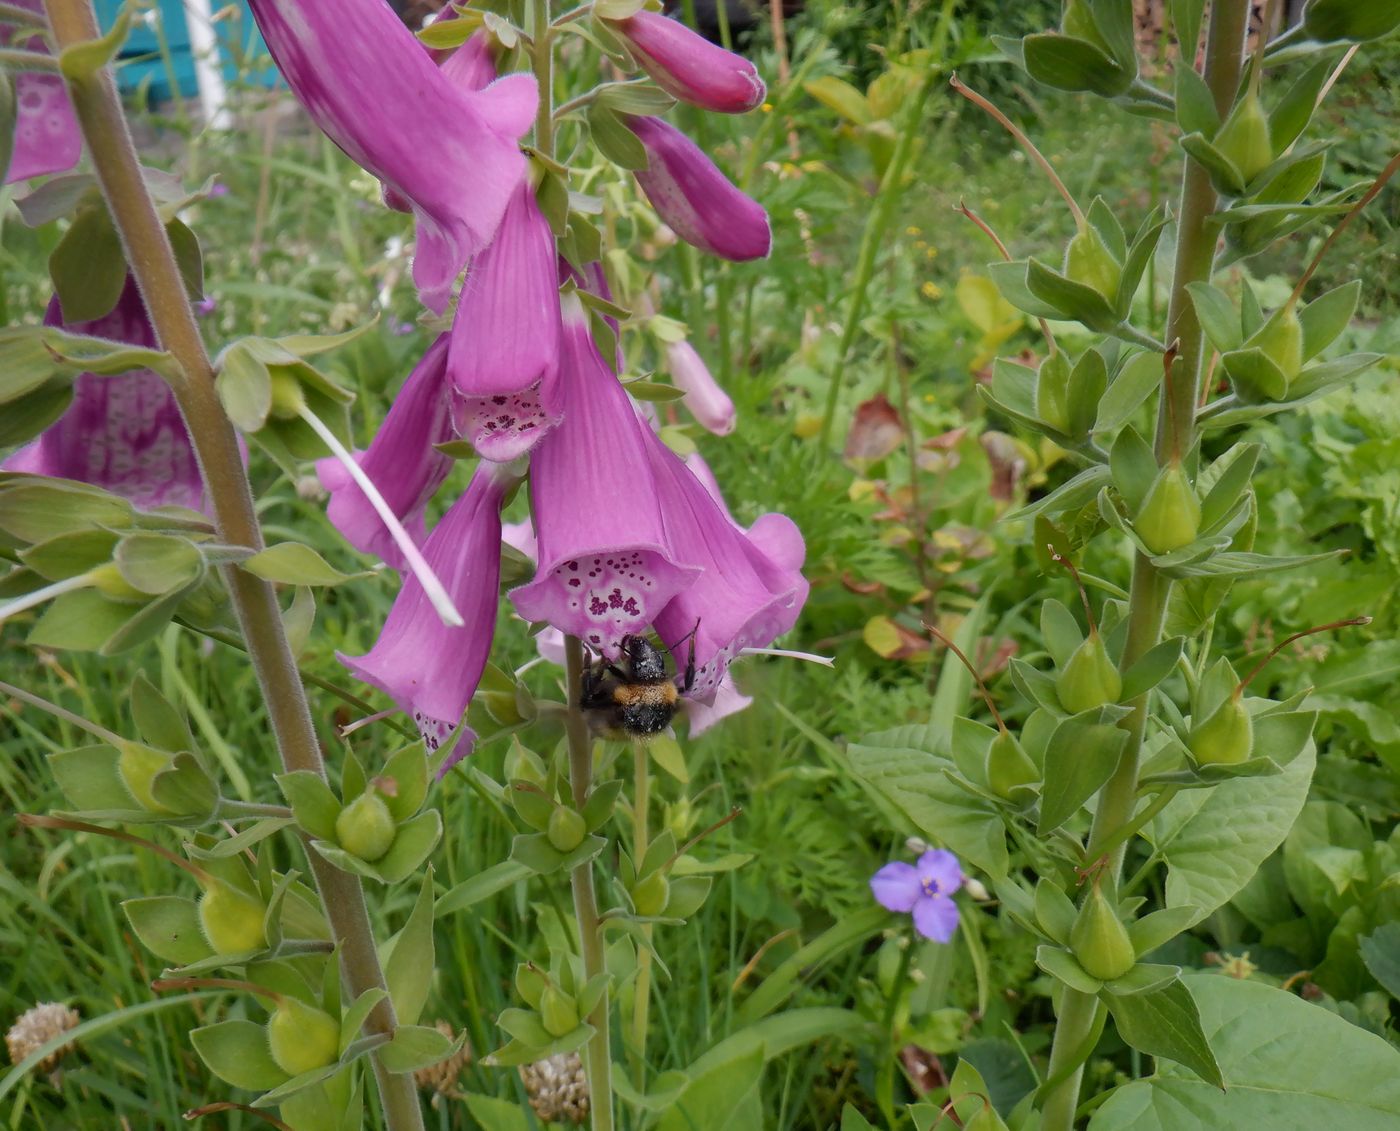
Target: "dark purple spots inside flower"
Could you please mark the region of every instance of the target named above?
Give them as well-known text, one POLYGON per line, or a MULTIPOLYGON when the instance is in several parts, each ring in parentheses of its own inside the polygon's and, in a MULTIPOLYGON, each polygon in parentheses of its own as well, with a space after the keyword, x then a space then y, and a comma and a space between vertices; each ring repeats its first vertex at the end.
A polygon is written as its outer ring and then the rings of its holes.
POLYGON ((640 615, 640 610, 635 598, 628 597, 623 605, 624 611, 630 615, 635 617, 640 615))
POLYGON ((595 596, 590 600, 590 611, 593 616, 603 616, 608 610, 608 604, 599 597, 595 596))
POLYGON ((579 567, 578 561, 571 561, 566 563, 567 567, 570 571, 577 571, 579 567))
POLYGON ((608 607, 615 609, 623 607, 623 598, 619 589, 614 588, 612 592, 608 595, 608 607))
POLYGON ((577 578, 570 578, 568 581, 569 586, 576 588, 582 585, 581 579, 577 578))

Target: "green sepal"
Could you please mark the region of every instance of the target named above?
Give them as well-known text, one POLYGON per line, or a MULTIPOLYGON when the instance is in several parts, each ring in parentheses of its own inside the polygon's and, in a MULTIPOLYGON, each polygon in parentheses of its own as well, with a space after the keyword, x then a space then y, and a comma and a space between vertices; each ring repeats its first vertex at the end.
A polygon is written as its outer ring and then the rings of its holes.
POLYGON ((209 1070, 220 1079, 235 1087, 256 1091, 264 1091, 285 1084, 290 1078, 272 1059, 264 1027, 249 1020, 235 1019, 192 1030, 189 1035, 196 1052, 209 1070))
POLYGON ((1081 993, 1096 994, 1103 988, 1103 982, 1086 972, 1071 952, 1065 949, 1041 944, 1036 951, 1036 963, 1039 968, 1068 987, 1081 993))

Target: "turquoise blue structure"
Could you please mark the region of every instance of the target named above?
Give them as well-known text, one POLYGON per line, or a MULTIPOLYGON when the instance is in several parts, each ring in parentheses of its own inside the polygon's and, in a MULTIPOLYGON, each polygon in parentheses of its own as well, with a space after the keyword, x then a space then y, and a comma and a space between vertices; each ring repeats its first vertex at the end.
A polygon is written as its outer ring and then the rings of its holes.
MULTIPOLYGON (((173 87, 183 99, 197 97, 198 89, 184 4, 179 0, 158 0, 159 28, 137 21, 121 53, 117 79, 123 91, 155 103, 171 100, 173 87)), ((279 80, 244 0, 211 0, 226 83, 231 87, 242 82, 271 87, 279 80)), ((113 24, 122 5, 120 0, 96 0, 96 9, 104 30, 113 24)))

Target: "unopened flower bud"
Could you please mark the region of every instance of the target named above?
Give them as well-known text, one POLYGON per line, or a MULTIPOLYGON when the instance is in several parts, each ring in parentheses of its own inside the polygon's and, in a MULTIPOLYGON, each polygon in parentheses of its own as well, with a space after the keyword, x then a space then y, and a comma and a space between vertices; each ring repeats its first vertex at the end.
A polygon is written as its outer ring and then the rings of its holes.
POLYGON ((133 742, 122 743, 118 763, 118 769, 124 785, 141 807, 149 812, 166 814, 173 811, 159 802, 151 792, 155 775, 170 766, 173 756, 133 742))
POLYGON ((743 113, 760 106, 765 96, 765 87, 751 61, 709 42, 681 22, 652 11, 643 10, 630 17, 607 25, 624 40, 637 62, 658 85, 677 99, 708 110, 724 113, 743 113))
POLYGON ((1131 970, 1137 958, 1125 926, 1095 883, 1079 912, 1070 933, 1070 945, 1075 957, 1088 974, 1103 981, 1113 981, 1131 970))
POLYGON ((1091 288, 1110 301, 1116 296, 1122 272, 1121 265, 1109 250, 1093 226, 1086 223, 1073 238, 1067 248, 1064 265, 1064 273, 1068 278, 1091 288))
POLYGON ((264 948, 267 942, 265 928, 266 908, 260 899, 222 881, 213 880, 199 900, 199 919, 206 938, 215 953, 222 955, 246 953, 264 948))
POLYGON ((988 749, 985 766, 985 772, 988 785, 992 792, 1004 799, 1009 799, 1015 789, 1033 784, 1040 779, 1040 772, 1015 737, 1010 732, 1003 730, 993 740, 988 749))
POLYGON ((551 984, 546 986, 541 995, 539 1009, 544 1028, 554 1037, 562 1037, 576 1029, 580 1022, 577 1006, 572 997, 551 984))
POLYGON ((1253 734, 1252 717, 1239 698, 1232 693, 1208 716, 1193 727, 1188 736, 1188 746, 1197 764, 1237 764, 1248 759, 1253 751, 1253 734))
POLYGON ((587 834, 587 826, 581 814, 570 808, 558 805, 553 811, 548 821, 547 836, 550 843, 560 853, 569 853, 578 848, 587 834))
POLYGON ((992 898, 986 886, 976 879, 964 877, 963 887, 974 901, 981 902, 986 902, 992 898))
POLYGON ((715 380, 702 358, 689 341, 684 339, 666 344, 668 367, 676 387, 684 392, 683 403, 700 425, 715 435, 726 435, 734 430, 736 413, 733 401, 715 380))
POLYGON ((1257 94, 1251 88, 1235 106, 1213 140, 1214 148, 1231 161, 1245 182, 1249 182, 1274 160, 1269 123, 1257 94))
POLYGON ((930 845, 922 838, 915 836, 911 836, 906 839, 905 844, 906 849, 910 852, 917 855, 929 851, 930 845))
POLYGON ((372 785, 342 810, 335 822, 336 837, 340 847, 367 862, 373 862, 382 858, 392 846, 397 834, 397 825, 387 805, 372 785))
POLYGON ((1303 329, 1299 318, 1293 306, 1289 305, 1277 313, 1261 331, 1257 340, 1258 347, 1276 364, 1287 380, 1291 382, 1298 374, 1303 362, 1303 329))
POLYGON ((292 997, 284 997, 279 1001, 267 1027, 269 1046, 273 1061, 285 1072, 293 1076, 332 1064, 339 1056, 340 1023, 327 1012, 292 997))
POLYGON ((1106 704, 1116 702, 1121 693, 1122 683, 1120 674, 1108 655, 1101 638, 1097 632, 1091 632, 1075 651, 1055 681, 1058 695, 1064 709, 1072 715, 1106 704))
POLYGON ((1147 548, 1154 554, 1165 554, 1187 545, 1196 539, 1201 523, 1201 508, 1195 492, 1180 463, 1172 462, 1161 470, 1147 493, 1133 526, 1147 548))
POLYGON ((669 899, 669 881, 663 872, 655 871, 638 881, 632 889, 631 893, 635 909, 638 915, 646 917, 656 917, 662 914, 669 899))

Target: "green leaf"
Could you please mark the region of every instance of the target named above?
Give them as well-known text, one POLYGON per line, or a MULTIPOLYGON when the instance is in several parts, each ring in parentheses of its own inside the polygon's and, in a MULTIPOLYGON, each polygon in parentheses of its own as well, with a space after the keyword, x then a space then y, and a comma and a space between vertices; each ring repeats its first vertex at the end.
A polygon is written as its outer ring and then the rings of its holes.
POLYGON ((1224 521, 1240 497, 1248 489, 1261 449, 1260 444, 1239 444, 1213 463, 1208 474, 1214 479, 1201 503, 1201 530, 1208 531, 1224 521))
POLYGON ((214 1075, 235 1087, 256 1091, 264 1091, 287 1082, 289 1077, 272 1059, 264 1026, 239 1018, 192 1030, 189 1035, 196 1052, 214 1075))
POLYGON ((1311 0, 1305 9, 1303 25, 1309 37, 1322 42, 1345 40, 1363 41, 1381 38, 1400 26, 1400 0, 1368 0, 1364 3, 1357 3, 1353 0, 1311 0))
POLYGON ((345 574, 333 568, 310 546, 297 542, 283 542, 269 547, 240 562, 242 568, 265 580, 286 584, 304 586, 330 586, 367 575, 363 574, 345 574))
POLYGON ((418 743, 397 750, 387 761, 381 776, 391 779, 397 787, 393 795, 383 798, 396 823, 403 823, 417 813, 426 796, 428 785, 428 760, 424 748, 418 743))
POLYGON ((802 88, 807 94, 855 125, 867 125, 874 119, 867 97, 848 82, 834 76, 828 75, 805 81, 802 88))
POLYGON ((676 99, 652 83, 632 81, 605 83, 596 88, 595 101, 615 112, 624 115, 660 116, 665 114, 676 105, 676 99))
POLYGON ((1239 349, 1243 341, 1239 315, 1233 303, 1221 290, 1206 282, 1192 282, 1187 287, 1203 331, 1217 351, 1223 353, 1239 349))
POLYGON ((1356 309, 1361 287, 1361 280, 1354 280, 1322 295, 1298 311, 1298 317, 1303 329, 1303 361, 1308 361, 1317 356, 1346 329, 1356 309))
POLYGON ((276 780, 301 829, 312 837, 333 841, 335 837, 335 824, 342 807, 324 778, 311 770, 299 770, 277 776, 276 780))
POLYGON ((126 900, 121 906, 133 930, 144 946, 159 958, 176 966, 182 966, 203 960, 213 953, 201 929, 197 905, 193 900, 172 896, 155 896, 126 900))
POLYGON ((461 1048, 466 1038, 465 1031, 454 1040, 434 1028, 414 1025, 401 1025, 395 1030, 392 1040, 376 1053, 384 1065, 390 1072, 410 1072, 439 1063, 461 1048))
POLYGON ((1124 92, 1131 84, 1133 76, 1123 69, 1098 47, 1087 41, 1057 34, 1035 34, 1026 37, 1022 42, 1025 69, 1036 80, 1048 86, 1067 91, 1085 91, 1111 98, 1124 92))
POLYGON ((217 786, 190 752, 178 752, 167 767, 157 773, 151 781, 151 793, 156 802, 173 813, 188 817, 206 818, 212 815, 219 799, 217 786))
POLYGON ((1077 914, 1073 901, 1051 880, 1043 876, 1037 883, 1034 896, 1034 918, 1049 936, 1062 945, 1068 945, 1070 933, 1077 914))
POLYGON ((1083 641, 1084 634, 1074 616, 1062 602, 1052 598, 1042 602, 1040 621, 1041 634, 1056 665, 1061 666, 1066 663, 1083 641))
POLYGON ((113 603, 94 590, 80 590, 64 594, 51 601, 30 632, 27 642, 43 647, 81 651, 98 651, 141 611, 141 606, 113 603))
POLYGON ((1159 1064, 1156 1075, 1118 1088, 1092 1116, 1088 1131, 1244 1131, 1271 1127, 1344 1128, 1348 1131, 1390 1131, 1400 1124, 1400 1053, 1384 1041, 1330 1012, 1263 983, 1197 973, 1184 978, 1198 1007, 1202 1032, 1208 1041, 1227 1085, 1224 1093, 1172 1064, 1159 1064))
POLYGON ((426 873, 419 895, 404 927, 393 939, 384 962, 384 974, 400 1025, 415 1025, 420 1017, 428 996, 435 967, 433 931, 433 889, 431 867, 426 873))
POLYGON ((39 331, 40 341, 51 363, 56 362, 73 370, 107 376, 138 370, 151 370, 168 379, 177 379, 182 372, 178 363, 170 352, 64 331, 56 327, 44 327, 39 331))
POLYGON ((1316 63, 1293 83, 1269 115, 1269 135, 1274 152, 1282 153, 1301 135, 1313 115, 1322 86, 1335 64, 1331 59, 1324 59, 1316 63))
POLYGON ((1126 702, 1154 688, 1176 668, 1185 643, 1183 637, 1172 637, 1153 647, 1124 673, 1121 699, 1126 702))
POLYGON ((1145 993, 1156 990, 1179 978, 1182 969, 1178 966, 1138 962, 1126 974, 1104 985, 1107 993, 1118 995, 1129 995, 1145 993))
POLYGON ((1213 137, 1222 123, 1211 91, 1195 68, 1188 66, 1173 67, 1175 78, 1176 116, 1183 134, 1197 133, 1207 137, 1213 137))
POLYGON ((923 727, 904 727, 867 736, 861 743, 852 744, 844 751, 854 773, 864 784, 905 815, 920 834, 947 847, 996 879, 1006 874, 1009 860, 1000 812, 990 804, 969 796, 947 777, 953 762, 919 746, 934 741, 923 727))
POLYGON ((1088 994, 1096 994, 1104 986, 1102 982, 1085 972, 1069 950, 1040 944, 1036 951, 1036 964, 1045 972, 1071 989, 1088 994))
MULTIPOLYGON (((1188 790, 1178 795, 1143 831, 1167 866, 1166 906, 1193 908, 1194 914, 1189 925, 1199 922, 1241 890, 1269 855, 1283 842, 1306 801, 1316 757, 1311 741, 1278 775, 1244 778, 1222 782, 1210 790, 1188 790)), ((1263 750, 1256 733, 1256 747, 1263 750)))
POLYGON ((119 752, 110 745, 96 744, 50 754, 47 761, 59 787, 72 809, 82 811, 136 810, 137 806, 125 785, 118 768, 119 752))
POLYGON ((136 590, 152 596, 158 596, 187 585, 199 577, 203 570, 203 562, 199 549, 185 537, 143 532, 124 536, 117 545, 113 558, 123 579, 136 590))
POLYGON ((1383 924, 1370 934, 1359 939, 1359 951, 1368 971, 1393 998, 1400 999, 1400 923, 1392 922, 1383 924))
POLYGON ((1111 777, 1129 734, 1112 722, 1112 714, 1101 707, 1063 720, 1055 729, 1046 748, 1044 760, 1044 783, 1037 831, 1042 837, 1069 819, 1111 777))
POLYGON ((1159 909, 1128 925, 1128 932, 1136 953, 1142 956, 1149 953, 1178 935, 1194 921, 1195 912, 1190 906, 1159 909))
POLYGON ((1179 138, 1179 144, 1186 153, 1207 170, 1218 190, 1230 196, 1242 196, 1245 190, 1244 179, 1235 165, 1200 134, 1192 133, 1179 138))
POLYGON ((545 832, 530 834, 520 834, 513 839, 510 860, 526 868, 532 873, 543 875, 570 868, 597 855, 607 843, 605 837, 589 836, 575 849, 567 854, 559 852, 550 843, 545 832))
POLYGON ((126 284, 127 266, 120 239, 105 208, 87 208, 76 216, 49 257, 49 272, 62 306, 64 320, 69 323, 87 322, 102 318, 114 309, 126 284))
POLYGON ((1224 1088, 1222 1073, 1202 1026, 1197 1004, 1185 984, 1177 978, 1154 989, 1129 995, 1104 994, 1101 999, 1107 1004, 1120 1036, 1130 1046, 1149 1055, 1168 1058, 1190 1069, 1203 1080, 1217 1088, 1224 1088))
POLYGON ((246 342, 235 342, 224 351, 217 364, 216 388, 226 412, 237 427, 245 433, 256 433, 264 427, 272 405, 272 388, 271 375, 266 363, 258 357, 246 342))
POLYGON ((631 171, 648 169, 648 157, 645 147, 617 113, 594 102, 588 109, 586 116, 591 137, 598 149, 606 158, 622 168, 631 171))
POLYGON ((388 996, 382 987, 372 987, 359 995, 342 1016, 339 1055, 343 1057, 351 1044, 359 1038, 365 1023, 378 1004, 388 996))
POLYGON ((693 1131, 697 1127, 727 1128, 733 1131, 762 1131, 762 1116, 757 1104, 758 1088, 765 1061, 764 1048, 760 1046, 739 1052, 726 1059, 698 1071, 694 1066, 688 1071, 689 1081, 672 1106, 663 1111, 657 1124, 657 1131, 693 1131))
POLYGON ((0 413, 0 445, 7 446, 22 444, 32 439, 61 417, 71 404, 73 397, 72 381, 65 377, 57 376, 46 380, 36 388, 18 397, 5 399, 4 411, 0 413))
POLYGON ((186 292, 191 300, 197 301, 203 297, 203 256, 198 238, 190 228, 178 219, 171 219, 165 226, 186 292))
POLYGON ((1129 426, 1120 432, 1110 452, 1110 467, 1113 483, 1132 512, 1138 511, 1158 473, 1157 461, 1150 446, 1133 427, 1129 426))
POLYGON ((1127 359, 1105 392, 1099 404, 1097 418, 1094 425, 1094 432, 1112 432, 1127 422, 1146 399, 1163 384, 1163 369, 1161 356, 1150 352, 1137 352, 1127 359))
POLYGON ((1105 334, 1116 328, 1119 320, 1108 299, 1090 286, 1075 281, 1047 267, 1034 258, 1027 263, 1026 277, 1027 285, 1032 293, 1061 312, 1061 316, 1080 321, 1087 327, 1105 334))
POLYGON ((167 752, 192 751, 194 744, 184 717, 147 678, 144 672, 137 672, 132 682, 129 694, 133 722, 137 731, 148 744, 167 752))

